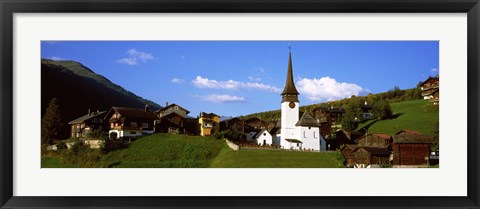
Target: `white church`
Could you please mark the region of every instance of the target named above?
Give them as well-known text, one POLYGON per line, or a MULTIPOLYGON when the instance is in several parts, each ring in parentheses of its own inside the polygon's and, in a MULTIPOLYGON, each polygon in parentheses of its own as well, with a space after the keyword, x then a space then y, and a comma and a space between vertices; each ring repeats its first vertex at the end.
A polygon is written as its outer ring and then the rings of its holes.
POLYGON ((282 98, 281 107, 281 126, 280 133, 273 136, 273 144, 280 145, 282 149, 309 150, 321 151, 326 149, 326 142, 320 133, 320 123, 309 114, 306 112, 299 118, 299 101, 298 97, 299 93, 296 88, 294 83, 293 76, 291 50, 289 53, 289 57, 286 81, 283 92, 281 94, 282 98))

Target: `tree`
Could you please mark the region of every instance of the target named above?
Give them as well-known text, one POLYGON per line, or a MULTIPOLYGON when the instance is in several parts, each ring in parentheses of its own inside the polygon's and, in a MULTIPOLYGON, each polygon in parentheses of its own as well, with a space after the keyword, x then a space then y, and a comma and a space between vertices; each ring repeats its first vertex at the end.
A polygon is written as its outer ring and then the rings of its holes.
POLYGON ((381 120, 387 119, 392 117, 393 114, 389 103, 387 101, 380 98, 381 99, 376 100, 373 104, 372 114, 378 119, 381 120))
POLYGON ((353 98, 351 98, 344 107, 345 111, 341 120, 342 128, 346 130, 353 130, 357 127, 358 123, 362 118, 362 112, 360 102, 360 100, 353 98))
POLYGON ((62 134, 61 132, 62 132, 63 123, 61 119, 61 115, 59 101, 57 98, 52 98, 54 99, 51 99, 44 115, 42 118, 41 129, 41 140, 42 144, 50 144, 56 139, 60 139, 62 134))

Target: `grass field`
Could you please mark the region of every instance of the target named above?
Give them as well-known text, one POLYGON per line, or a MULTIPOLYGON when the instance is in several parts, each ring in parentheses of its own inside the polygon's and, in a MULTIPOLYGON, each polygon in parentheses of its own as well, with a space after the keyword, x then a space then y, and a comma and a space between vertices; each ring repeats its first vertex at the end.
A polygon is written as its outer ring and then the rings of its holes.
MULTIPOLYGON (((299 152, 279 150, 278 151, 264 150, 244 150, 234 151, 229 148, 224 141, 209 137, 162 134, 157 134, 141 138, 130 144, 128 148, 111 152, 102 156, 94 167, 115 168, 206 168, 210 167, 217 168, 332 168, 343 167, 342 158, 338 158, 338 154, 334 152, 299 152)), ((57 156, 51 155, 42 157, 42 168, 62 168, 83 167, 73 164, 66 164, 60 160, 62 156, 59 153, 57 156)))
POLYGON ((111 152, 104 156, 99 163, 99 167, 109 167, 152 168, 163 167, 161 168, 181 167, 185 168, 192 167, 208 167, 212 161, 218 154, 223 149, 227 148, 226 144, 222 141, 214 138, 195 136, 160 134, 156 134, 150 136, 144 137, 134 142, 126 149, 111 152))
POLYGON ((438 123, 439 116, 439 112, 438 107, 433 105, 427 100, 413 100, 397 103, 392 103, 391 106, 393 113, 396 117, 392 119, 378 121, 376 120, 370 120, 360 124, 357 130, 368 129, 368 133, 383 133, 392 135, 399 131, 403 129, 407 129, 416 130, 422 133, 430 135, 434 129, 435 123, 438 123))
POLYGON ((61 161, 58 157, 48 156, 50 157, 42 157, 41 162, 41 167, 44 168, 76 168, 79 167, 72 164, 66 164, 61 161))
POLYGON ((335 152, 305 152, 266 150, 243 150, 235 151, 228 149, 223 149, 211 165, 211 167, 226 168, 333 168, 344 167, 342 161, 337 160, 335 152))

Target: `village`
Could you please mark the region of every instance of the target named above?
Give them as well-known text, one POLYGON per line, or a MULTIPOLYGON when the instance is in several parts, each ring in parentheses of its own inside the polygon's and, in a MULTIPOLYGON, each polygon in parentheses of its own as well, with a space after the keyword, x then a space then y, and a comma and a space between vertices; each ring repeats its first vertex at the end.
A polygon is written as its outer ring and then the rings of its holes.
MULTIPOLYGON (((71 138, 77 139, 93 148, 100 148, 101 141, 90 137, 92 133, 99 132, 108 133, 108 140, 130 140, 157 133, 180 134, 198 136, 224 138, 237 149, 251 149, 286 150, 304 152, 341 152, 345 159, 345 167, 362 168, 373 168, 387 165, 391 167, 421 167, 439 163, 438 152, 431 151, 431 146, 434 141, 431 136, 416 130, 398 128, 398 132, 392 135, 381 133, 363 133, 359 131, 343 129, 338 120, 345 114, 345 109, 341 107, 319 107, 310 111, 300 112, 300 102, 293 78, 292 56, 290 51, 289 56, 285 86, 281 94, 281 117, 276 120, 264 120, 258 117, 236 117, 223 119, 213 112, 201 112, 194 117, 190 116, 190 110, 175 103, 167 103, 161 109, 153 110, 147 105, 142 109, 127 107, 112 107, 108 110, 85 110, 86 114, 69 122, 71 138)), ((438 77, 430 77, 421 84, 422 96, 424 100, 428 100, 434 105, 439 105, 439 81, 438 77)), ((371 111, 373 105, 364 100, 361 106, 361 117, 354 120, 366 121, 375 117, 371 111)), ((55 144, 48 148, 55 151, 55 144)))

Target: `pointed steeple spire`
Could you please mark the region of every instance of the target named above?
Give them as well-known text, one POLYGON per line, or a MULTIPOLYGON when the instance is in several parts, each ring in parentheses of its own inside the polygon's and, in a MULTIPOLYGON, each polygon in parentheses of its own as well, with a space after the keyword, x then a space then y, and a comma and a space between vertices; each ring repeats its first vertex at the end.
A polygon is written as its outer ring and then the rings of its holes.
POLYGON ((291 49, 291 47, 288 48, 290 49, 289 56, 288 67, 287 71, 286 82, 283 92, 281 93, 282 97, 282 102, 288 101, 299 102, 298 99, 299 92, 297 90, 294 83, 292 66, 291 49))

